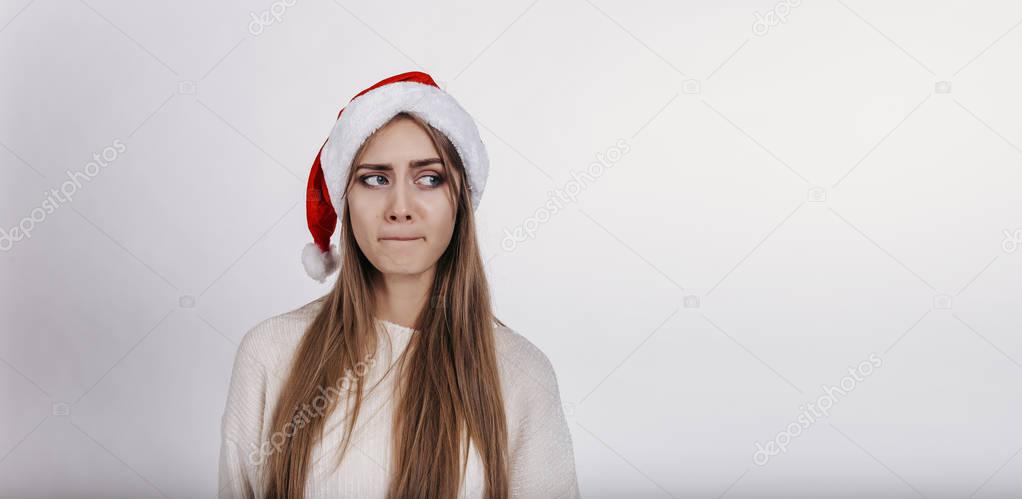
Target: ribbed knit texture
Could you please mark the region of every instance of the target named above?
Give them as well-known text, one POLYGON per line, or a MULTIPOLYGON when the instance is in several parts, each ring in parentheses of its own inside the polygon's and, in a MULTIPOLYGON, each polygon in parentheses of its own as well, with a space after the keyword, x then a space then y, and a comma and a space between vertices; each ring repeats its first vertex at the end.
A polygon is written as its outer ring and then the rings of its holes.
MULTIPOLYGON (((317 300, 297 309, 262 321, 245 335, 238 347, 222 422, 222 436, 219 460, 219 498, 261 498, 262 465, 285 434, 270 435, 271 418, 291 361, 300 339, 323 303, 317 300)), ((546 356, 529 340, 508 328, 495 326, 495 336, 508 429, 511 495, 515 498, 579 498, 571 436, 563 413, 555 371, 546 356)), ((323 439, 312 450, 313 465, 306 484, 306 498, 383 498, 389 486, 391 433, 395 403, 393 392, 397 369, 389 370, 417 331, 385 321, 377 321, 381 342, 376 356, 354 375, 366 376, 368 388, 349 449, 338 469, 333 468, 346 428, 344 402, 326 419, 323 439)), ((458 498, 482 498, 485 487, 482 462, 474 444, 458 498)), ((324 386, 323 395, 342 399, 324 386)), ((310 417, 319 417, 312 408, 310 417)))

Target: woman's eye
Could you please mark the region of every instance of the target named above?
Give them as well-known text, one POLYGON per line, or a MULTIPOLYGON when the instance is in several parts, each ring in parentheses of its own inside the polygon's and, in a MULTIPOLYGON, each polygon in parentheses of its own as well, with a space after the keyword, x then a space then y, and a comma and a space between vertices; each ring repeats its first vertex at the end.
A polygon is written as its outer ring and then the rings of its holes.
POLYGON ((375 175, 367 175, 362 177, 362 181, 366 184, 372 186, 377 186, 381 184, 372 183, 369 179, 379 178, 380 179, 387 180, 383 175, 373 174, 375 175))
POLYGON ((428 179, 430 178, 435 179, 430 183, 426 184, 433 187, 440 185, 443 181, 443 177, 435 174, 425 175, 420 179, 428 179))

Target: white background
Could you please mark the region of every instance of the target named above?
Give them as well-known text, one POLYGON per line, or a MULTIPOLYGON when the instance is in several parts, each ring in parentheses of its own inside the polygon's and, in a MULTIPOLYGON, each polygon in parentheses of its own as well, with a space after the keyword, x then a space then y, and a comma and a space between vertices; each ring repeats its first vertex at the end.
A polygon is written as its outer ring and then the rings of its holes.
POLYGON ((476 117, 493 164, 479 212, 479 231, 499 318, 537 344, 554 362, 573 437, 580 483, 585 497, 1018 497, 1022 492, 1022 247, 1022 5, 1018 2, 749 1, 683 2, 556 0, 439 3, 296 0, 268 25, 252 25, 252 16, 274 8, 270 1, 171 2, 5 0, 0 8, 0 227, 8 233, 115 140, 126 149, 0 255, 0 495, 7 497, 215 497, 219 425, 236 344, 255 323, 308 302, 329 289, 305 277, 299 257, 308 236, 302 197, 309 167, 342 105, 368 84, 413 68, 429 72, 476 117), (754 452, 872 353, 883 363, 763 467, 753 461, 754 452), (504 234, 541 213, 552 191, 580 187, 579 195, 508 251, 504 234), (621 141, 630 149, 597 178, 580 185, 573 177, 621 141))

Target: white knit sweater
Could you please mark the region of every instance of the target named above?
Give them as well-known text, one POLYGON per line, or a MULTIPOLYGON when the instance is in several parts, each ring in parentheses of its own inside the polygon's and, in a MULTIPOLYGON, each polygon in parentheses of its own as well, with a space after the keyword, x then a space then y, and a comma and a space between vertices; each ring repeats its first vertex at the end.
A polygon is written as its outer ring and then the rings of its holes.
MULTIPOLYGON (((235 359, 223 418, 219 463, 219 498, 262 498, 261 481, 262 464, 287 435, 283 433, 270 434, 270 422, 291 359, 299 341, 323 302, 318 299, 298 309, 267 319, 250 330, 241 341, 235 359)), ((579 498, 571 437, 561 404, 555 372, 547 357, 530 341, 510 329, 498 326, 494 329, 508 426, 511 496, 517 498, 579 498)), ((350 382, 357 376, 365 376, 371 390, 366 394, 351 444, 339 468, 333 468, 346 427, 344 416, 346 404, 342 402, 325 422, 323 439, 312 449, 313 464, 306 483, 306 498, 381 498, 386 494, 390 471, 390 436, 394 404, 392 395, 397 369, 385 374, 417 331, 385 321, 377 321, 381 340, 379 353, 351 373, 350 382)), ((481 498, 484 491, 483 465, 474 444, 470 446, 471 455, 460 490, 459 498, 481 498)), ((311 418, 323 416, 315 409, 348 385, 340 383, 335 387, 322 387, 323 398, 312 404, 306 413, 311 418)))

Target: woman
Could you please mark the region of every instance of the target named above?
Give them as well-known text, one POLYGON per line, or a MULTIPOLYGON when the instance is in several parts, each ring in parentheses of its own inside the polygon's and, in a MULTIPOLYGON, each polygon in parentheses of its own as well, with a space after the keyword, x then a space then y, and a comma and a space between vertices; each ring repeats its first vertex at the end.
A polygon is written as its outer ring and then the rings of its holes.
POLYGON ((339 268, 337 280, 329 294, 302 307, 264 321, 248 332, 239 345, 222 422, 219 476, 221 497, 495 498, 578 497, 572 443, 562 408, 554 370, 543 352, 494 317, 472 217, 481 197, 489 167, 486 152, 472 118, 424 72, 410 72, 387 78, 355 96, 343 110, 314 163, 307 192, 307 214, 314 241, 302 253, 307 273, 321 281, 339 268), (340 250, 329 242, 340 217, 340 250))

